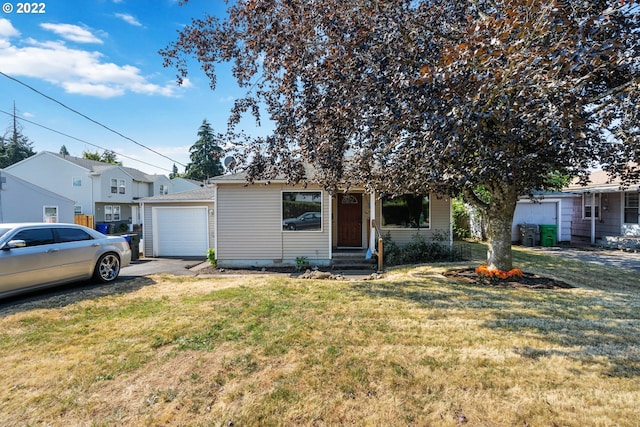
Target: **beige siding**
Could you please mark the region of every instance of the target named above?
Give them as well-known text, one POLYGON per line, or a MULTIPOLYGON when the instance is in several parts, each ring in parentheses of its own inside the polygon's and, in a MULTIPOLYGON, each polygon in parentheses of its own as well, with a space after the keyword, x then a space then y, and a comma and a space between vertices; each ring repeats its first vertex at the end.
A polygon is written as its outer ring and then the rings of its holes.
MULTIPOLYGON (((433 195, 430 198, 430 227, 427 229, 422 229, 408 228, 404 229, 400 228, 382 228, 381 230, 383 235, 390 233, 392 240, 400 246, 407 245, 418 232, 428 241, 434 240, 434 236, 439 241, 443 236, 448 243, 450 236, 451 201, 449 197, 438 198, 433 195)), ((378 201, 376 205, 377 218, 382 218, 382 204, 378 201)))
POLYGON ((329 205, 328 196, 323 191, 323 224, 322 231, 304 231, 288 232, 282 230, 282 191, 290 191, 301 190, 289 186, 277 184, 264 185, 260 184, 245 186, 241 184, 224 184, 217 187, 217 257, 220 265, 250 265, 289 264, 294 263, 296 257, 306 256, 310 262, 318 260, 329 261, 329 205))

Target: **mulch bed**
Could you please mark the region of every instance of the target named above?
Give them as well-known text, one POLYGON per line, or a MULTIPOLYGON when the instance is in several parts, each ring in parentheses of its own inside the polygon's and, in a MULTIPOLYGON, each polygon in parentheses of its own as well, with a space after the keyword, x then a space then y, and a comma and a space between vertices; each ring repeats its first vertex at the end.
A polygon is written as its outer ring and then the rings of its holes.
POLYGON ((501 279, 491 278, 477 274, 472 267, 467 269, 453 269, 445 272, 443 276, 466 283, 470 283, 483 286, 504 287, 540 289, 567 289, 574 287, 562 281, 529 273, 524 273, 522 278, 501 279))

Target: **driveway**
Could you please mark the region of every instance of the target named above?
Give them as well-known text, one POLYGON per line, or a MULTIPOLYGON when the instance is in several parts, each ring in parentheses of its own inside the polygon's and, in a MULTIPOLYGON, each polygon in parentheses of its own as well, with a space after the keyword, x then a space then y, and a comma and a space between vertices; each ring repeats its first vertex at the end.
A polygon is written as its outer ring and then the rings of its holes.
POLYGON ((121 269, 120 278, 125 279, 144 276, 154 274, 164 274, 162 273, 177 275, 193 275, 197 274, 189 269, 192 267, 198 265, 206 261, 206 259, 202 257, 172 258, 149 258, 145 257, 135 261, 132 261, 130 265, 121 269))
POLYGON ((583 248, 577 247, 534 247, 530 249, 536 252, 538 252, 570 259, 575 259, 590 263, 613 267, 640 272, 640 253, 636 252, 629 252, 613 249, 594 248, 588 247, 583 248))

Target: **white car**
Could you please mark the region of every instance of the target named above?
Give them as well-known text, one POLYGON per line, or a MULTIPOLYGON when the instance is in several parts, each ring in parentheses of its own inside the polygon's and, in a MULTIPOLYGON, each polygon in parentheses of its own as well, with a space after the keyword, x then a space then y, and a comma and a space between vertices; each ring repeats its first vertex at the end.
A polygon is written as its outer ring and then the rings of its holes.
POLYGON ((0 223, 0 298, 30 290, 92 278, 101 283, 111 282, 117 278, 121 268, 129 265, 131 258, 130 245, 123 236, 107 236, 90 228, 73 224, 51 223, 0 223))

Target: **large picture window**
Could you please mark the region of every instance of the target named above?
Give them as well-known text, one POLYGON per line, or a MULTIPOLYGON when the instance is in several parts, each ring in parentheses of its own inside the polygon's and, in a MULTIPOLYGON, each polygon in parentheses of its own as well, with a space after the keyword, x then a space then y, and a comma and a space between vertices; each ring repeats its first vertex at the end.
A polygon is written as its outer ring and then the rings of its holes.
POLYGON ((382 200, 382 226, 390 228, 430 228, 430 201, 429 196, 413 195, 404 195, 394 198, 386 198, 382 200))
POLYGON ((322 227, 322 193, 319 191, 302 191, 298 192, 282 192, 282 226, 284 231, 321 231, 322 227))
POLYGON ((636 191, 635 193, 625 193, 625 197, 624 199, 625 203, 624 208, 624 223, 629 224, 639 224, 639 211, 640 207, 639 202, 639 195, 636 191))

